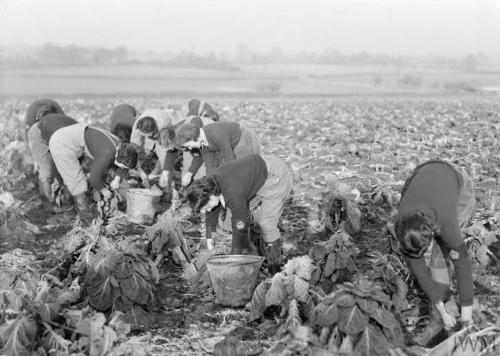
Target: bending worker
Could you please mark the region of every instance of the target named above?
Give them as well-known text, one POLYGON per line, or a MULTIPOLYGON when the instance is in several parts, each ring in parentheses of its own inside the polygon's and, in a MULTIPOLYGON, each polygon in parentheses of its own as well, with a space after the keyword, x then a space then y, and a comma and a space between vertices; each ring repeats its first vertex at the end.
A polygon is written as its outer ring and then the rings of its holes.
MULTIPOLYGON (((42 133, 49 141, 49 148, 58 172, 62 176, 64 183, 73 197, 79 214, 85 224, 93 218, 89 206, 87 177, 80 164, 80 160, 85 156, 92 159, 88 181, 93 188, 106 196, 107 192, 103 190, 107 171, 114 165, 117 147, 120 143, 120 139, 109 132, 83 123, 79 123, 55 130, 50 126, 41 126, 42 133)), ((131 147, 130 158, 137 160, 137 152, 131 147)))
POLYGON ((265 256, 268 263, 272 266, 281 265, 281 235, 277 225, 292 188, 292 173, 285 163, 277 157, 269 156, 261 156, 252 154, 236 160, 231 161, 219 167, 206 177, 196 181, 188 188, 187 197, 193 210, 197 212, 206 213, 207 238, 211 238, 211 233, 216 231, 219 213, 222 208, 229 208, 232 212, 231 222, 232 226, 232 254, 241 254, 244 247, 250 245, 248 230, 252 221, 259 225, 262 233, 260 253, 265 256))
MULTIPOLYGON (((30 150, 38 175, 40 195, 42 199, 42 204, 49 202, 51 198, 51 184, 54 177, 55 169, 52 159, 49 152, 48 143, 42 137, 38 123, 40 119, 49 114, 58 114, 65 115, 59 104, 53 100, 49 99, 41 99, 32 103, 28 108, 25 118, 25 131, 26 141, 30 150)), ((72 119, 74 124, 77 121, 72 119)))
POLYGON ((458 171, 448 163, 441 161, 429 161, 417 167, 404 184, 396 224, 396 233, 400 242, 402 251, 406 256, 411 271, 432 303, 433 309, 431 321, 422 334, 415 337, 415 343, 426 345, 443 327, 452 328, 456 323, 455 317, 445 309, 444 303, 450 298, 450 260, 456 272, 461 309, 461 321, 467 324, 472 321, 473 288, 471 260, 459 228, 470 217, 475 205, 475 200, 471 177, 458 171), (425 252, 431 251, 429 267, 426 266, 425 252))

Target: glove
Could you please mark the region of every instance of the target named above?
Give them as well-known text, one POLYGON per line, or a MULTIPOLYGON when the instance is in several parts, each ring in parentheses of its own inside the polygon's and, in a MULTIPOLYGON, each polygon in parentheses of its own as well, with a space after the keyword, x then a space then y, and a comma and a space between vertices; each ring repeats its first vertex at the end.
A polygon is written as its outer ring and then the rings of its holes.
POLYGON ((139 176, 142 181, 147 181, 148 179, 148 177, 146 173, 141 169, 140 171, 139 169, 139 176))
POLYGON ((472 312, 472 306, 462 306, 461 309, 461 322, 466 325, 473 323, 472 312))
POLYGON ((120 176, 116 176, 113 180, 110 185, 111 190, 118 190, 120 186, 120 176))
POLYGON ((193 175, 191 172, 186 172, 182 177, 182 186, 185 187, 186 187, 191 183, 193 175))
POLYGON ((100 192, 103 196, 106 199, 110 199, 112 194, 110 190, 106 188, 102 188, 100 191, 100 192))
POLYGON ((446 330, 448 330, 456 326, 456 320, 454 316, 450 314, 445 310, 443 302, 436 303, 436 307, 439 312, 443 322, 446 330))
POLYGON ((166 170, 163 170, 161 174, 159 179, 159 183, 158 183, 160 187, 164 188, 168 187, 169 183, 170 172, 166 170))

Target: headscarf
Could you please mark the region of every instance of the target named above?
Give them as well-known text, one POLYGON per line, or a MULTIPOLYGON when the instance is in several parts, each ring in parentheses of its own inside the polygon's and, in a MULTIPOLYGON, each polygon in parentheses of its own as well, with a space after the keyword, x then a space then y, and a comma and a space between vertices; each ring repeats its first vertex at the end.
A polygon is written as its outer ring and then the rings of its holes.
POLYGON ((209 117, 213 119, 214 121, 218 121, 219 119, 219 114, 207 103, 198 99, 191 99, 188 103, 188 112, 187 116, 209 117))
POLYGON ((154 140, 147 137, 137 128, 137 124, 142 118, 149 117, 153 119, 156 124, 158 131, 159 132, 174 122, 174 118, 167 112, 163 110, 157 109, 148 109, 143 112, 135 122, 132 131, 130 142, 137 145, 142 146, 144 141, 144 148, 151 150, 155 143, 154 140))

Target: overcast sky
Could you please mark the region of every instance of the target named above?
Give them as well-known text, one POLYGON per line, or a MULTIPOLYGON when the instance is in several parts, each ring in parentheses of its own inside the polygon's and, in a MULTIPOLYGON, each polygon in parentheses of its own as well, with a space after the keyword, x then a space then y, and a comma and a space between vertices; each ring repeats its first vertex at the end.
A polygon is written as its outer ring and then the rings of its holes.
POLYGON ((500 0, 240 0, 0 0, 0 46, 23 45, 39 45, 46 43, 115 47, 121 45, 134 49, 152 49, 160 51, 186 49, 192 49, 202 53, 209 51, 234 50, 239 43, 247 43, 253 50, 266 51, 277 45, 287 52, 303 50, 319 51, 329 46, 344 52, 356 52, 364 50, 373 53, 424 55, 431 53, 456 56, 484 50, 489 56, 500 57, 500 0))

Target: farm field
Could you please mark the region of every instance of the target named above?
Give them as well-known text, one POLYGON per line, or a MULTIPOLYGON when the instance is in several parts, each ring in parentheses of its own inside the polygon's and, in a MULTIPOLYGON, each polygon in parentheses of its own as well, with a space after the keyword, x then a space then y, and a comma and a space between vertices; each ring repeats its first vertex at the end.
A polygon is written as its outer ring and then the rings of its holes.
MULTIPOLYGON (((46 355, 51 351, 56 355, 189 355, 222 354, 225 349, 239 355, 327 355, 336 350, 382 355, 397 349, 397 355, 425 355, 425 350, 411 346, 411 339, 423 323, 424 299, 412 283, 391 232, 391 225, 404 181, 418 164, 430 159, 442 159, 462 167, 473 177, 477 203, 472 219, 463 229, 473 261, 476 296, 481 307, 479 327, 489 327, 498 334, 500 307, 500 188, 500 158, 499 154, 500 104, 498 97, 479 95, 428 95, 443 89, 432 89, 431 73, 425 73, 425 96, 407 95, 314 97, 326 93, 346 93, 345 87, 334 89, 340 74, 333 69, 328 72, 308 74, 307 80, 290 72, 280 73, 281 94, 304 95, 301 99, 273 97, 268 99, 237 96, 226 98, 224 89, 213 91, 214 87, 230 86, 246 93, 255 90, 258 80, 241 80, 241 74, 200 80, 181 75, 173 83, 171 74, 155 75, 147 68, 135 78, 130 73, 120 80, 93 79, 85 70, 68 88, 67 70, 49 72, 52 79, 27 71, 6 75, 0 71, 0 198, 0 270, 10 270, 9 278, 0 282, 0 321, 15 325, 14 329, 0 328, 0 344, 6 353, 46 355), (347 267, 343 261, 335 269, 337 283, 328 277, 298 279, 301 266, 287 276, 306 284, 306 294, 276 297, 276 304, 257 294, 248 308, 229 308, 216 305, 214 293, 206 279, 200 278, 189 283, 182 279, 183 269, 168 255, 158 269, 158 278, 147 279, 134 296, 134 302, 118 304, 115 293, 108 309, 96 307, 96 294, 107 295, 117 286, 97 289, 91 263, 84 269, 79 258, 85 250, 74 241, 98 249, 100 238, 112 244, 122 241, 138 244, 128 256, 153 275, 144 226, 117 223, 118 235, 102 226, 90 231, 73 230, 74 212, 63 211, 53 214, 41 211, 30 158, 23 141, 22 119, 33 96, 52 94, 70 117, 104 127, 113 107, 120 103, 130 103, 140 111, 149 108, 167 108, 182 117, 189 96, 183 93, 194 85, 198 80, 200 92, 211 92, 213 97, 209 102, 224 119, 242 122, 258 134, 265 152, 282 158, 292 169, 294 176, 293 197, 280 222, 287 259, 307 255, 312 247, 333 238, 345 238, 337 254, 353 257, 354 270, 344 275, 347 267), (344 184, 360 193, 356 203, 361 213, 360 230, 347 236, 337 234, 338 227, 330 218, 330 226, 322 226, 328 213, 329 193, 344 184), (331 316, 320 322, 317 315, 325 305, 320 289, 328 293, 337 288, 350 297, 338 310, 355 314, 355 320, 331 316), (369 295, 381 293, 387 310, 386 319, 370 314, 360 304, 372 302, 369 295), (137 95, 143 92, 153 92, 160 87, 172 95, 137 95), (410 284, 407 293, 395 284, 395 279, 410 284), (114 318, 109 315, 112 308, 125 313, 114 318), (8 192, 13 193, 14 202, 7 201, 8 192), (379 340, 373 344, 366 339, 375 337, 379 340), (137 296, 147 289, 146 298, 137 296), (49 82, 44 89, 38 81, 49 82), (391 271, 392 281, 385 277, 391 271)), ((381 93, 372 83, 373 72, 358 74, 362 93, 381 93)), ((199 222, 192 219, 182 226, 187 237, 200 238, 192 228, 199 222)), ((267 272, 262 270, 258 279, 260 293, 272 283, 267 272)), ((325 261, 312 255, 315 272, 325 268, 325 261)), ((215 241, 223 251, 228 237, 221 232, 215 241)), ((270 80, 265 70, 260 68, 261 77, 270 80)), ((395 81, 399 74, 383 74, 395 81)), ((488 84, 495 85, 495 78, 488 78, 488 84)))
POLYGON ((367 66, 312 65, 270 65, 240 65, 233 71, 223 71, 207 69, 173 68, 148 65, 85 67, 4 68, 0 67, 0 97, 23 96, 64 95, 70 97, 74 95, 96 96, 103 95, 113 96, 134 95, 167 95, 173 97, 182 97, 189 95, 229 97, 320 96, 370 94, 447 94, 461 92, 479 91, 487 87, 500 87, 500 71, 469 73, 459 71, 418 68, 399 68, 367 66))

